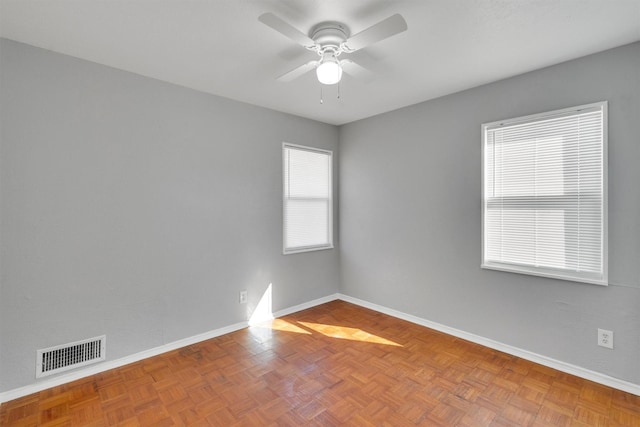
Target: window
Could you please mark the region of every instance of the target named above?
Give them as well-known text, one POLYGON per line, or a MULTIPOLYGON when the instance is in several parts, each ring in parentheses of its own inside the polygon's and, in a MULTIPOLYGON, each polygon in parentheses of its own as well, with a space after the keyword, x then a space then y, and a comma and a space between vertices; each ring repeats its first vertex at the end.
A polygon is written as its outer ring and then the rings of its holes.
POLYGON ((283 245, 285 254, 332 248, 332 152, 323 150, 288 144, 284 143, 283 148, 283 167, 284 195, 283 199, 284 239, 283 245))
POLYGON ((494 269, 606 285, 607 281, 607 102, 592 104, 483 125, 483 241, 482 268, 494 269))

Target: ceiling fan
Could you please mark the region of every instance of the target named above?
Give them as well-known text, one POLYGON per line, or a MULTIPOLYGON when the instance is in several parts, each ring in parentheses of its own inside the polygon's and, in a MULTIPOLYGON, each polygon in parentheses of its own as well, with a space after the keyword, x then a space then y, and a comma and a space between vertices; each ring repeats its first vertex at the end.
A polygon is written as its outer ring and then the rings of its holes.
POLYGON ((316 52, 320 58, 301 65, 277 78, 280 82, 290 82, 315 68, 319 82, 326 85, 337 84, 341 79, 343 70, 348 74, 355 76, 361 76, 371 73, 366 69, 350 59, 337 59, 343 53, 348 54, 407 30, 406 20, 399 14, 395 14, 352 36, 347 26, 343 23, 332 21, 321 22, 313 27, 308 36, 272 13, 265 13, 258 17, 259 21, 294 41, 308 50, 316 52))

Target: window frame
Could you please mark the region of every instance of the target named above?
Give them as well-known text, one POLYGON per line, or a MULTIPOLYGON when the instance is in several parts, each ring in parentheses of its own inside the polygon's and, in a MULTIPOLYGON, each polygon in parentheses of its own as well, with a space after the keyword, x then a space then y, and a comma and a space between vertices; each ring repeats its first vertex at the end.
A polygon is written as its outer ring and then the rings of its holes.
POLYGON ((608 285, 608 101, 602 101, 583 105, 491 122, 481 124, 482 137, 481 158, 481 213, 482 217, 481 260, 481 268, 564 280, 606 286, 608 285), (487 136, 489 131, 505 125, 510 126, 538 122, 558 117, 577 115, 588 109, 600 109, 602 113, 602 196, 601 214, 602 219, 601 226, 601 261, 602 273, 600 277, 589 277, 585 274, 581 275, 577 271, 574 275, 570 270, 557 269, 557 273, 554 269, 547 267, 541 267, 504 263, 488 260, 486 255, 487 247, 487 232, 486 227, 487 197, 485 193, 486 175, 487 166, 486 161, 487 136))
POLYGON ((333 185, 333 152, 329 150, 283 142, 282 145, 282 199, 283 239, 282 241, 283 255, 288 255, 293 254, 332 249, 334 248, 333 240, 333 200, 334 196, 333 185), (328 182, 329 196, 327 200, 328 204, 327 231, 328 243, 319 245, 301 246, 289 248, 286 246, 287 236, 287 227, 286 204, 288 199, 286 195, 287 190, 286 173, 285 169, 286 165, 286 149, 301 150, 320 154, 327 155, 329 164, 328 182))

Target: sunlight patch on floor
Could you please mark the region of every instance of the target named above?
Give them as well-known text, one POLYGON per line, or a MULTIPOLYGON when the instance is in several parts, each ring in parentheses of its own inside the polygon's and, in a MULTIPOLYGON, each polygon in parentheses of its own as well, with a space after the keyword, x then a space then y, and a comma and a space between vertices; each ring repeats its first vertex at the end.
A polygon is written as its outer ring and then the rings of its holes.
POLYGON ((273 319, 273 320, 260 323, 252 325, 258 328, 264 328, 268 329, 281 331, 286 332, 290 332, 310 335, 310 332, 300 327, 293 324, 282 319, 273 319))
POLYGON ((361 329, 348 327, 308 322, 295 322, 297 325, 282 319, 274 319, 272 305, 272 284, 270 283, 263 294, 259 302, 249 316, 249 329, 253 336, 262 342, 266 342, 272 338, 272 332, 276 331, 289 332, 309 335, 314 331, 329 337, 378 344, 402 347, 402 345, 373 334, 371 334, 361 329))
POLYGON ((402 347, 402 345, 378 336, 371 334, 360 329, 341 326, 330 325, 307 322, 297 322, 300 324, 310 329, 329 337, 341 339, 345 339, 364 342, 402 347))

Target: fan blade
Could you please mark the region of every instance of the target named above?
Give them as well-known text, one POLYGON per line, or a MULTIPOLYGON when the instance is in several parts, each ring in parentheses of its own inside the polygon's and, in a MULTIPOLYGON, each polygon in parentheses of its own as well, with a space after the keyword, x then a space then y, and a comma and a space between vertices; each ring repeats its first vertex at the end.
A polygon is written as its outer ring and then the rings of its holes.
POLYGON ((354 61, 350 59, 345 59, 340 61, 340 64, 344 72, 354 77, 356 77, 367 82, 372 80, 374 75, 370 70, 360 65, 354 61))
POLYGON ((356 34, 348 39, 344 44, 347 52, 353 52, 392 36, 407 30, 407 24, 403 17, 399 13, 392 16, 356 34))
POLYGON ((313 60, 315 61, 310 61, 280 76, 275 80, 282 82, 289 82, 316 68, 320 62, 313 60))
POLYGON ((311 47, 315 45, 314 41, 306 35, 277 16, 271 13, 265 13, 259 16, 258 20, 304 47, 311 47))

